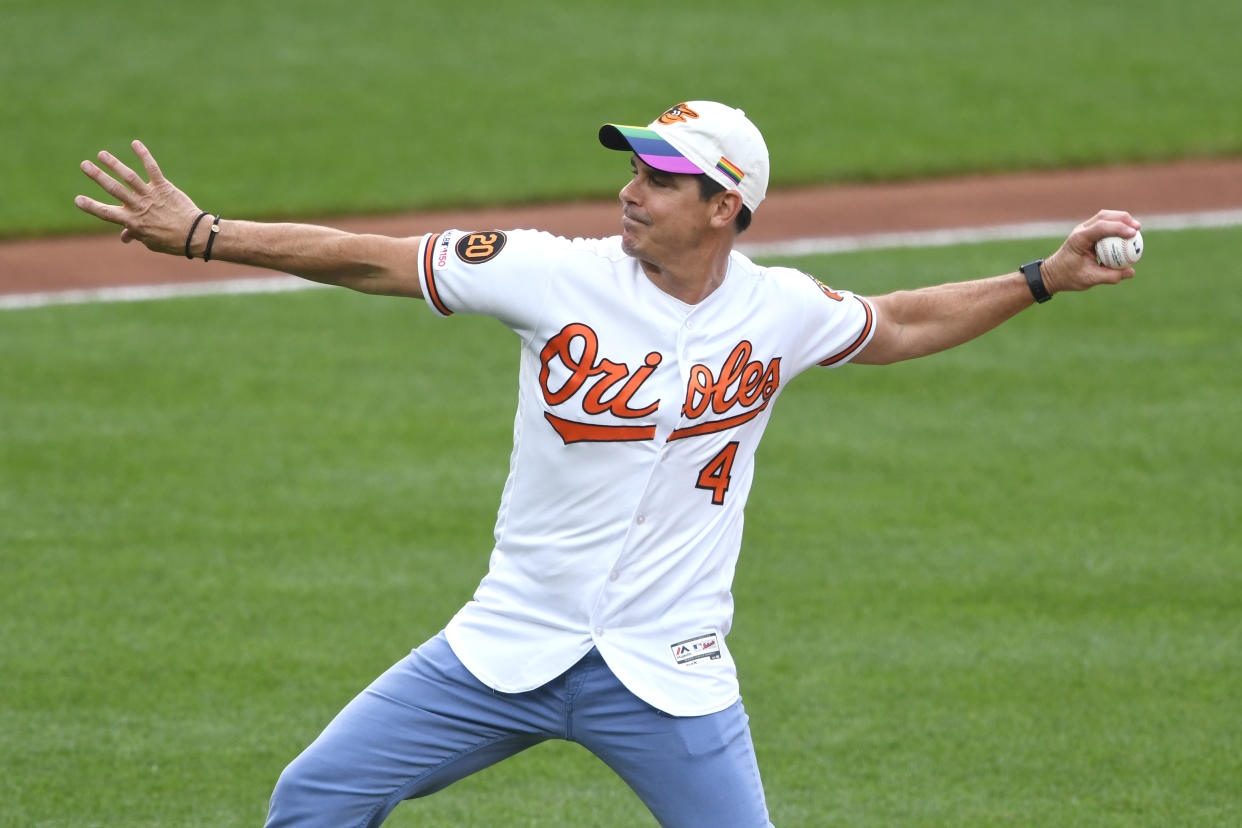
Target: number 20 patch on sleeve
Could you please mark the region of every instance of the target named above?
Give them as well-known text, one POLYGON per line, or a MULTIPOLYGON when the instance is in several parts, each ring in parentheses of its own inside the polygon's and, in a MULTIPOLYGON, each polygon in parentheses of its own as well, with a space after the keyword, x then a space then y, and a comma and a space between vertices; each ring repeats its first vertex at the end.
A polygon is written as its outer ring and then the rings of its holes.
POLYGON ((461 236, 456 245, 456 251, 459 258, 467 264, 479 264, 489 261, 497 256, 505 245, 506 237, 502 231, 489 231, 468 233, 461 236))

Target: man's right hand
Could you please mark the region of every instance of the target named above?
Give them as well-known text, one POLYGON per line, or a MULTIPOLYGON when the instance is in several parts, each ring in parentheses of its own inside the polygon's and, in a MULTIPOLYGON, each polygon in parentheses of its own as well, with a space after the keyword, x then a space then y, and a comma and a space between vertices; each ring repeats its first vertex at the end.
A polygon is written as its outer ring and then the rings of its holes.
MULTIPOLYGON (((83 195, 75 197, 75 206, 103 220, 122 226, 122 242, 140 241, 153 251, 184 254, 190 229, 195 220, 202 212, 188 196, 165 178, 152 154, 140 141, 134 140, 132 147, 142 163, 147 176, 147 180, 106 150, 98 154, 99 165, 89 160, 82 162, 81 169, 109 195, 120 202, 119 206, 101 202, 83 195)), ((192 253, 201 256, 206 244, 208 230, 200 225, 191 244, 192 253)))

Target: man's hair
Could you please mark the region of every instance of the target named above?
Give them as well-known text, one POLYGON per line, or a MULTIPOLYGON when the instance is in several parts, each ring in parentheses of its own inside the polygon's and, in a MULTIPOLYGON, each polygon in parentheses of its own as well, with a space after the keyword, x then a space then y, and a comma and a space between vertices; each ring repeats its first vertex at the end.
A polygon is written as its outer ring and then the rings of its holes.
MULTIPOLYGON (((717 194, 724 192, 726 188, 705 174, 697 175, 701 200, 707 201, 717 194)), ((743 232, 750 226, 752 218, 752 211, 747 206, 743 205, 735 218, 735 228, 738 234, 743 232)))

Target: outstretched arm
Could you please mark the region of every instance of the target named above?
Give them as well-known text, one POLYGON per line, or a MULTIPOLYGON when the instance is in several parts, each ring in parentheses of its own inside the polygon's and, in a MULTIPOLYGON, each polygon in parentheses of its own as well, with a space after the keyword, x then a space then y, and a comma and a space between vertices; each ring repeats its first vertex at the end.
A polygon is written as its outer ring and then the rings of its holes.
MULTIPOLYGON (((969 341, 1002 323, 1036 302, 1022 272, 1014 272, 1003 276, 892 293, 870 299, 877 317, 875 334, 864 350, 853 361, 865 364, 886 364, 936 353, 969 341)), ((1110 236, 1132 237, 1140 228, 1140 223, 1127 212, 1101 211, 1075 229, 1057 251, 1043 263, 1041 271, 1048 293, 1084 290, 1099 284, 1115 283, 1134 276, 1134 269, 1116 270, 1105 268, 1095 261, 1094 246, 1097 240, 1110 236)))
POLYGON ((286 223, 266 223, 232 220, 220 222, 218 232, 213 231, 211 215, 194 224, 203 211, 164 176, 152 154, 140 141, 133 141, 132 148, 142 162, 147 180, 107 151, 98 153, 99 164, 84 160, 80 168, 120 205, 111 205, 79 194, 74 204, 91 215, 122 226, 122 242, 140 241, 155 252, 203 257, 212 234, 211 258, 290 273, 314 281, 343 286, 367 293, 421 298, 417 266, 420 237, 401 238, 354 234, 315 225, 286 223))

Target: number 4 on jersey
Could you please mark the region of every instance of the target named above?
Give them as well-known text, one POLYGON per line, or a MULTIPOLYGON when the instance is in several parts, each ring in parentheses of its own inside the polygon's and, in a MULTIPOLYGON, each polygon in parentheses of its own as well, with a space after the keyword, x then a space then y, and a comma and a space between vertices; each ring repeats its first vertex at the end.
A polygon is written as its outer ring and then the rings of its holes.
POLYGON ((739 441, 731 441, 703 467, 697 479, 696 488, 707 490, 713 492, 711 502, 715 505, 722 505, 730 485, 731 471, 739 444, 739 441))

